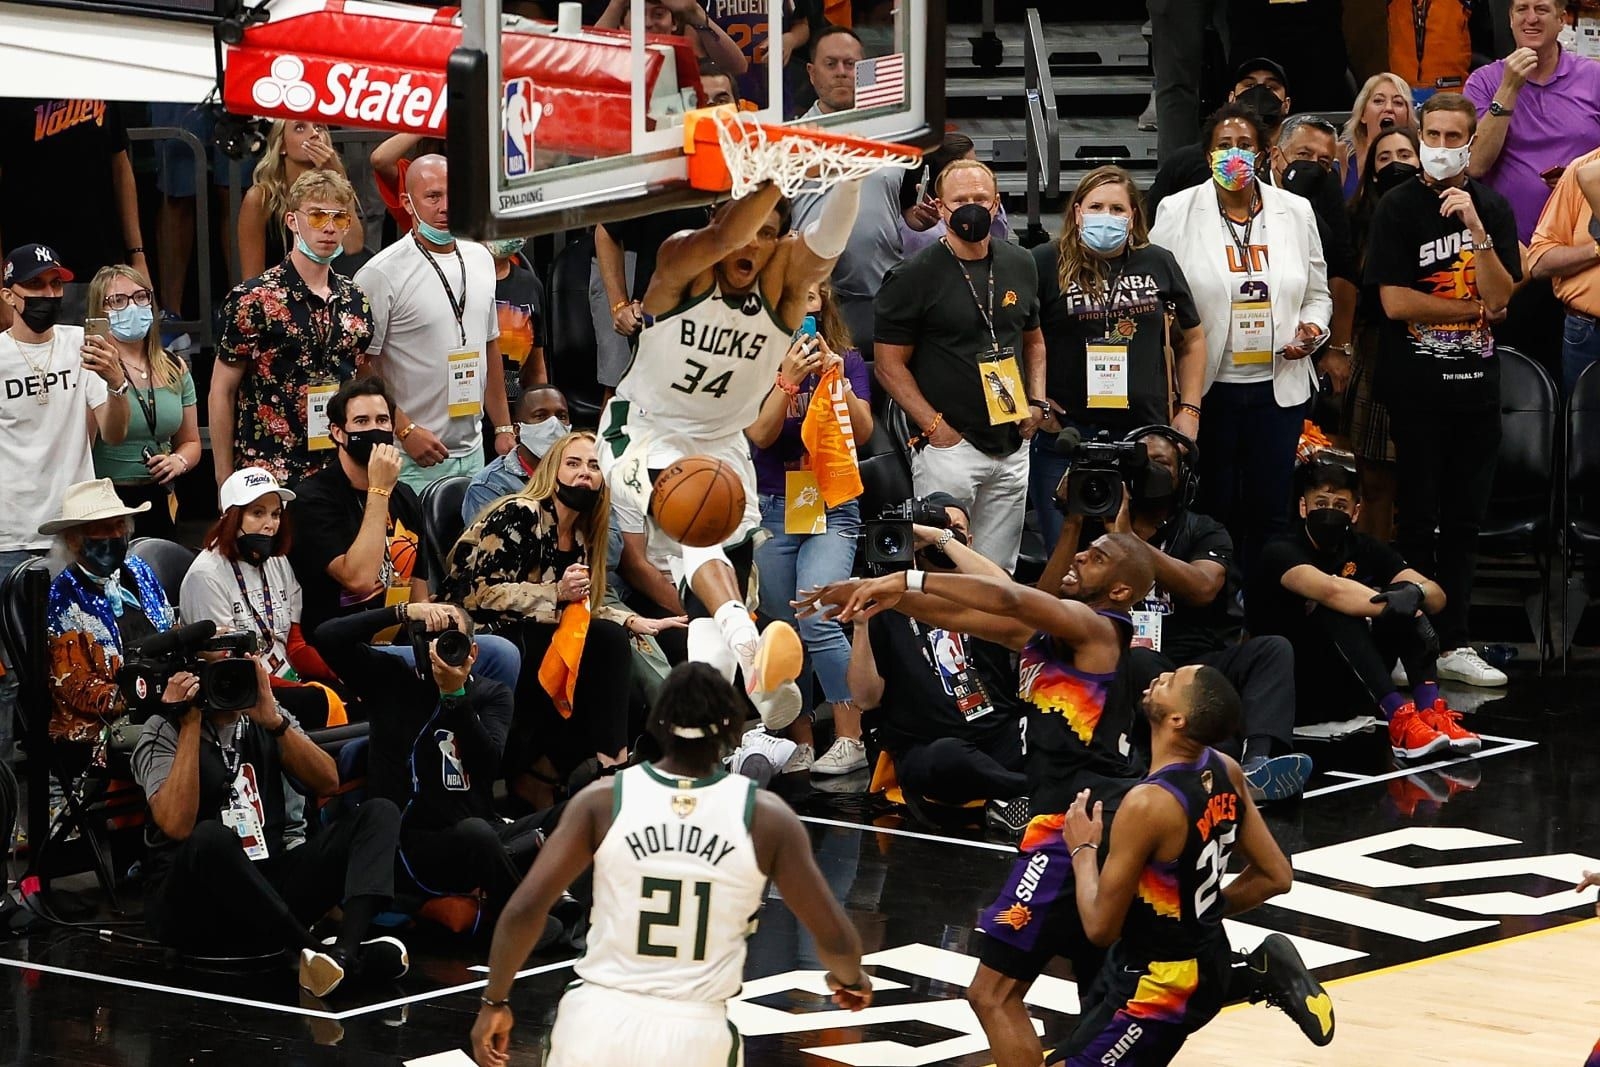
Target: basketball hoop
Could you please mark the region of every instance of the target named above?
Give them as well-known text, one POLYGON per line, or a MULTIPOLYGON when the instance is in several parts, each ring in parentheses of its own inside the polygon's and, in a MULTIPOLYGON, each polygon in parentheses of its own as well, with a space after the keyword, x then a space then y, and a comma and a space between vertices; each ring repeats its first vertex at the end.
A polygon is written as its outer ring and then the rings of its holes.
POLYGON ((910 169, 920 165, 921 151, 913 147, 806 128, 757 123, 750 114, 726 105, 690 111, 685 118, 685 145, 689 182, 694 188, 716 192, 730 191, 734 199, 745 197, 766 181, 772 183, 788 198, 819 193, 840 182, 861 178, 884 167, 910 169))

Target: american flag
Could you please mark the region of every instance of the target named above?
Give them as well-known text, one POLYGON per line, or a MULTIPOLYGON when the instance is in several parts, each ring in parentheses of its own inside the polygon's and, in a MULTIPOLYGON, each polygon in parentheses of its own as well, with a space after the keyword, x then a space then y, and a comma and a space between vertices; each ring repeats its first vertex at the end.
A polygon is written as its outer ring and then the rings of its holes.
POLYGON ((856 92, 855 105, 858 109, 887 105, 901 105, 905 99, 904 68, 904 57, 901 53, 865 59, 857 63, 855 69, 856 92))

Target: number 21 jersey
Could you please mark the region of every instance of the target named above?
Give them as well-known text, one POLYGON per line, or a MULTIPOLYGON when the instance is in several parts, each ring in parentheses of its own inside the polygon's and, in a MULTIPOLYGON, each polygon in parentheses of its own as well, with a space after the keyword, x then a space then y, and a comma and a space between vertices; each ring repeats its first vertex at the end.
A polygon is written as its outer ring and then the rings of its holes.
POLYGON ((581 979, 595 985, 673 1000, 721 1002, 736 996, 741 986, 747 939, 753 931, 767 878, 760 869, 751 835, 757 788, 753 780, 720 772, 705 779, 680 779, 643 762, 616 775, 613 784, 613 820, 594 858, 592 923, 586 953, 574 968, 581 979))

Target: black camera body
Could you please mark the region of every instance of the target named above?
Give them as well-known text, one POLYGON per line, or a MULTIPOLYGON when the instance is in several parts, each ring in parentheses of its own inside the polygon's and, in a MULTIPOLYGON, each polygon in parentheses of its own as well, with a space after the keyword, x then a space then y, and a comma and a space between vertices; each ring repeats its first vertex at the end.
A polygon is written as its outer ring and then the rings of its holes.
POLYGON ((434 681, 428 647, 435 642, 439 658, 449 666, 460 667, 466 662, 471 653, 473 639, 469 634, 454 626, 441 631, 430 631, 421 620, 412 620, 407 625, 407 632, 413 652, 415 668, 419 678, 426 683, 434 681))
POLYGON ((1071 467, 1055 490, 1056 503, 1066 514, 1101 519, 1114 517, 1122 507, 1127 484, 1149 465, 1146 445, 1140 441, 1112 440, 1108 432, 1102 431, 1094 439, 1084 440, 1072 430, 1065 430, 1057 440, 1057 450, 1071 459, 1071 467))
POLYGON ((922 525, 945 529, 951 525, 946 509, 918 498, 912 498, 896 504, 885 505, 878 517, 864 522, 865 562, 874 575, 912 569, 916 549, 913 525, 922 525))
POLYGON ((129 649, 117 677, 133 722, 140 723, 154 714, 181 715, 187 705, 164 705, 161 698, 172 676, 185 671, 195 674, 200 686, 193 703, 210 712, 228 713, 243 712, 255 706, 259 697, 256 663, 250 657, 258 651, 257 634, 244 630, 217 635, 215 622, 206 621, 183 626, 151 637, 129 649), (200 658, 201 653, 222 653, 226 658, 208 661, 200 658))

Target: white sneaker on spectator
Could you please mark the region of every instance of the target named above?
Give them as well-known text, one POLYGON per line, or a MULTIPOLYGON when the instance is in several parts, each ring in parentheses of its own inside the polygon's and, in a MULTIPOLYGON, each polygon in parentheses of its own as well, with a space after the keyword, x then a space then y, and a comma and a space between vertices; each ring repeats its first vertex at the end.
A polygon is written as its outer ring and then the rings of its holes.
POLYGON ((1392 684, 1398 688, 1409 688, 1410 684, 1407 672, 1403 663, 1397 662, 1391 673, 1391 678, 1392 684))
POLYGON ((841 736, 836 738, 828 750, 812 764, 811 771, 813 775, 844 775, 868 767, 864 743, 860 740, 841 736))
POLYGON ((813 745, 806 743, 798 743, 794 753, 779 772, 780 774, 803 773, 812 771, 815 763, 815 753, 813 745))
POLYGON ((1438 661, 1438 674, 1440 678, 1480 687, 1497 687, 1506 685, 1508 681, 1507 675, 1485 661, 1477 651, 1469 645, 1442 654, 1438 661))
POLYGON ((785 769, 799 747, 794 741, 771 734, 763 727, 757 727, 744 734, 738 747, 726 761, 734 774, 745 774, 745 763, 753 758, 763 761, 775 771, 780 772, 785 769))

